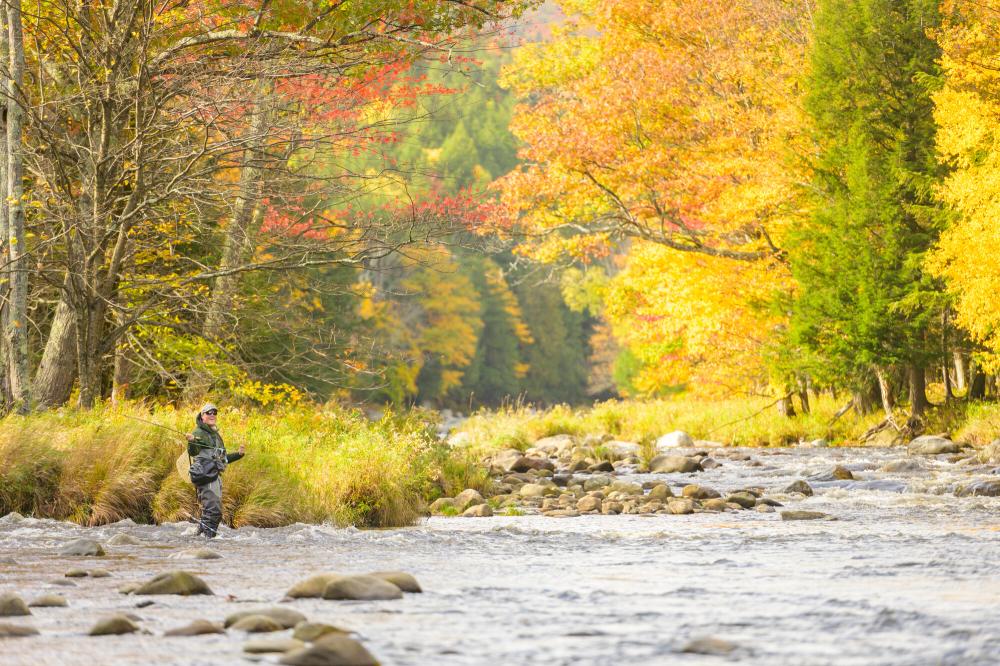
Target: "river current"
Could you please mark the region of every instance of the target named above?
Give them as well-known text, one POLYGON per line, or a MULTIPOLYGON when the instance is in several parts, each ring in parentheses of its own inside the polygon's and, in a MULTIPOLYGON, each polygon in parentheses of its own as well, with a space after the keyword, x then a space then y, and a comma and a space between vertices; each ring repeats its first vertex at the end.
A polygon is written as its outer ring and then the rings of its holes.
POLYGON ((997 477, 994 466, 950 462, 948 457, 908 457, 904 449, 726 449, 721 467, 693 475, 623 475, 634 482, 664 477, 676 490, 691 481, 725 491, 754 486, 790 509, 822 510, 836 520, 782 521, 779 513, 748 511, 678 515, 499 516, 488 518, 431 518, 411 528, 367 531, 301 524, 275 529, 224 529, 221 538, 208 544, 194 535, 191 524, 137 525, 128 521, 94 529, 50 520, 0 518, 0 591, 15 592, 26 600, 51 592, 67 597, 67 608, 35 608, 28 618, 2 618, 36 627, 42 636, 0 640, 0 664, 202 664, 277 663, 278 656, 244 656, 242 632, 187 638, 165 638, 162 632, 200 618, 218 621, 238 610, 276 604, 293 583, 319 572, 359 573, 395 569, 414 573, 425 591, 396 601, 346 602, 300 599, 288 604, 313 620, 347 627, 384 665, 577 664, 766 664, 771 665, 1000 664, 1000 497, 955 497, 959 484, 997 477), (118 587, 178 568, 200 575, 216 593, 209 597, 136 597, 119 594, 118 587), (85 635, 98 617, 113 612, 135 612, 147 633, 93 638, 85 635), (80 537, 105 543, 120 532, 137 538, 141 545, 106 545, 106 558, 70 558, 56 554, 60 545, 80 537), (692 641, 710 637, 734 648, 723 655, 684 652, 692 641), (68 569, 107 568, 110 578, 74 578, 75 587, 55 586, 68 569), (786 496, 780 490, 794 480, 811 478, 814 497, 786 496), (216 560, 177 559, 182 550, 206 545, 223 556, 216 560), (835 463, 854 472, 854 481, 822 480, 835 463))

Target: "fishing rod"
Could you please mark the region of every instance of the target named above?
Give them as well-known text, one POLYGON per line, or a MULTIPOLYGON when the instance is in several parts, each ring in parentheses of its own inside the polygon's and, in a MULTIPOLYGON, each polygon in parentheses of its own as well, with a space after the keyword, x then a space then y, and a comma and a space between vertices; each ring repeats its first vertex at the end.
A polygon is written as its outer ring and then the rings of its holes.
POLYGON ((173 428, 148 420, 138 417, 133 416, 126 414, 121 414, 126 418, 138 421, 173 432, 179 434, 186 437, 188 433, 183 432, 173 428))

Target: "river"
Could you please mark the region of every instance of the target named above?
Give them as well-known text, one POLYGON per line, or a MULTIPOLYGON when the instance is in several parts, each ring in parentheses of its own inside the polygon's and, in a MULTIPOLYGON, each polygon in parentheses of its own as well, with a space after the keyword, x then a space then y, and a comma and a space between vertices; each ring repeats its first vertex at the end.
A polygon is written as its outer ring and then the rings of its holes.
MULTIPOLYGON (((27 600, 44 593, 62 593, 70 604, 65 608, 35 608, 30 618, 2 618, 37 627, 42 636, 0 640, 0 662, 7 664, 245 664, 242 632, 191 638, 164 638, 162 632, 200 617, 220 622, 230 612, 278 602, 293 583, 316 573, 399 569, 415 574, 425 591, 394 602, 348 602, 300 599, 288 604, 312 619, 348 627, 385 665, 608 664, 995 664, 1000 663, 1000 497, 955 497, 955 487, 972 479, 996 479, 995 467, 949 462, 948 457, 908 458, 904 449, 744 449, 749 461, 720 457, 722 467, 694 475, 626 475, 632 481, 666 478, 676 490, 693 480, 723 491, 757 485, 788 508, 823 511, 837 520, 783 522, 778 513, 737 512, 639 516, 432 518, 412 528, 365 531, 299 524, 277 529, 227 529, 210 547, 223 556, 217 560, 176 560, 181 550, 203 545, 189 524, 137 525, 127 522, 93 529, 49 520, 0 518, 2 591, 14 591, 27 600), (116 592, 121 585, 176 568, 202 575, 217 595, 209 597, 132 597, 116 592), (121 532, 138 538, 141 545, 108 546, 104 558, 68 558, 55 554, 60 544, 84 536, 104 543, 121 532), (85 635, 99 615, 122 611, 136 612, 148 633, 99 638, 85 635), (72 567, 108 569, 111 578, 75 578, 76 587, 57 587, 51 583, 72 567), (717 638, 733 650, 717 655, 682 651, 698 638, 717 638), (817 494, 807 499, 779 492, 790 481, 808 477, 817 494), (856 481, 820 481, 835 463, 853 471, 856 481), (156 601, 151 607, 135 608, 141 598, 156 601)), ((252 658, 276 664, 277 656, 252 658)))

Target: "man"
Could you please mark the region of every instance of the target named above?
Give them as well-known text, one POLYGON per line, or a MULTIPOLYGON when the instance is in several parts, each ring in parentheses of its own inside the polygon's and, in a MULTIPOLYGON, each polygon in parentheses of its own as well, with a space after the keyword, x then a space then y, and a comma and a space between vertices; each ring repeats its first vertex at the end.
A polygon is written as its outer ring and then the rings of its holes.
POLYGON ((241 459, 245 454, 245 445, 241 445, 237 453, 227 453, 222 439, 218 431, 217 424, 218 409, 213 403, 206 403, 197 414, 195 430, 187 436, 189 456, 204 469, 213 469, 218 472, 213 479, 206 483, 196 484, 197 494, 201 509, 198 533, 213 539, 217 534, 218 527, 222 519, 222 497, 221 474, 229 463, 241 459))

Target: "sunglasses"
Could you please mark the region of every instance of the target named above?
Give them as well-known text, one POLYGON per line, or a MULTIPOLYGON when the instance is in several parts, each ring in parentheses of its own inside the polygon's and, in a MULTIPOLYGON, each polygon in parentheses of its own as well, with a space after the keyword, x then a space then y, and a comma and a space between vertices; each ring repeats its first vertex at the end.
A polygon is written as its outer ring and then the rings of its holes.
POLYGON ((203 413, 206 415, 212 415, 214 416, 218 414, 218 410, 210 410, 203 413))

